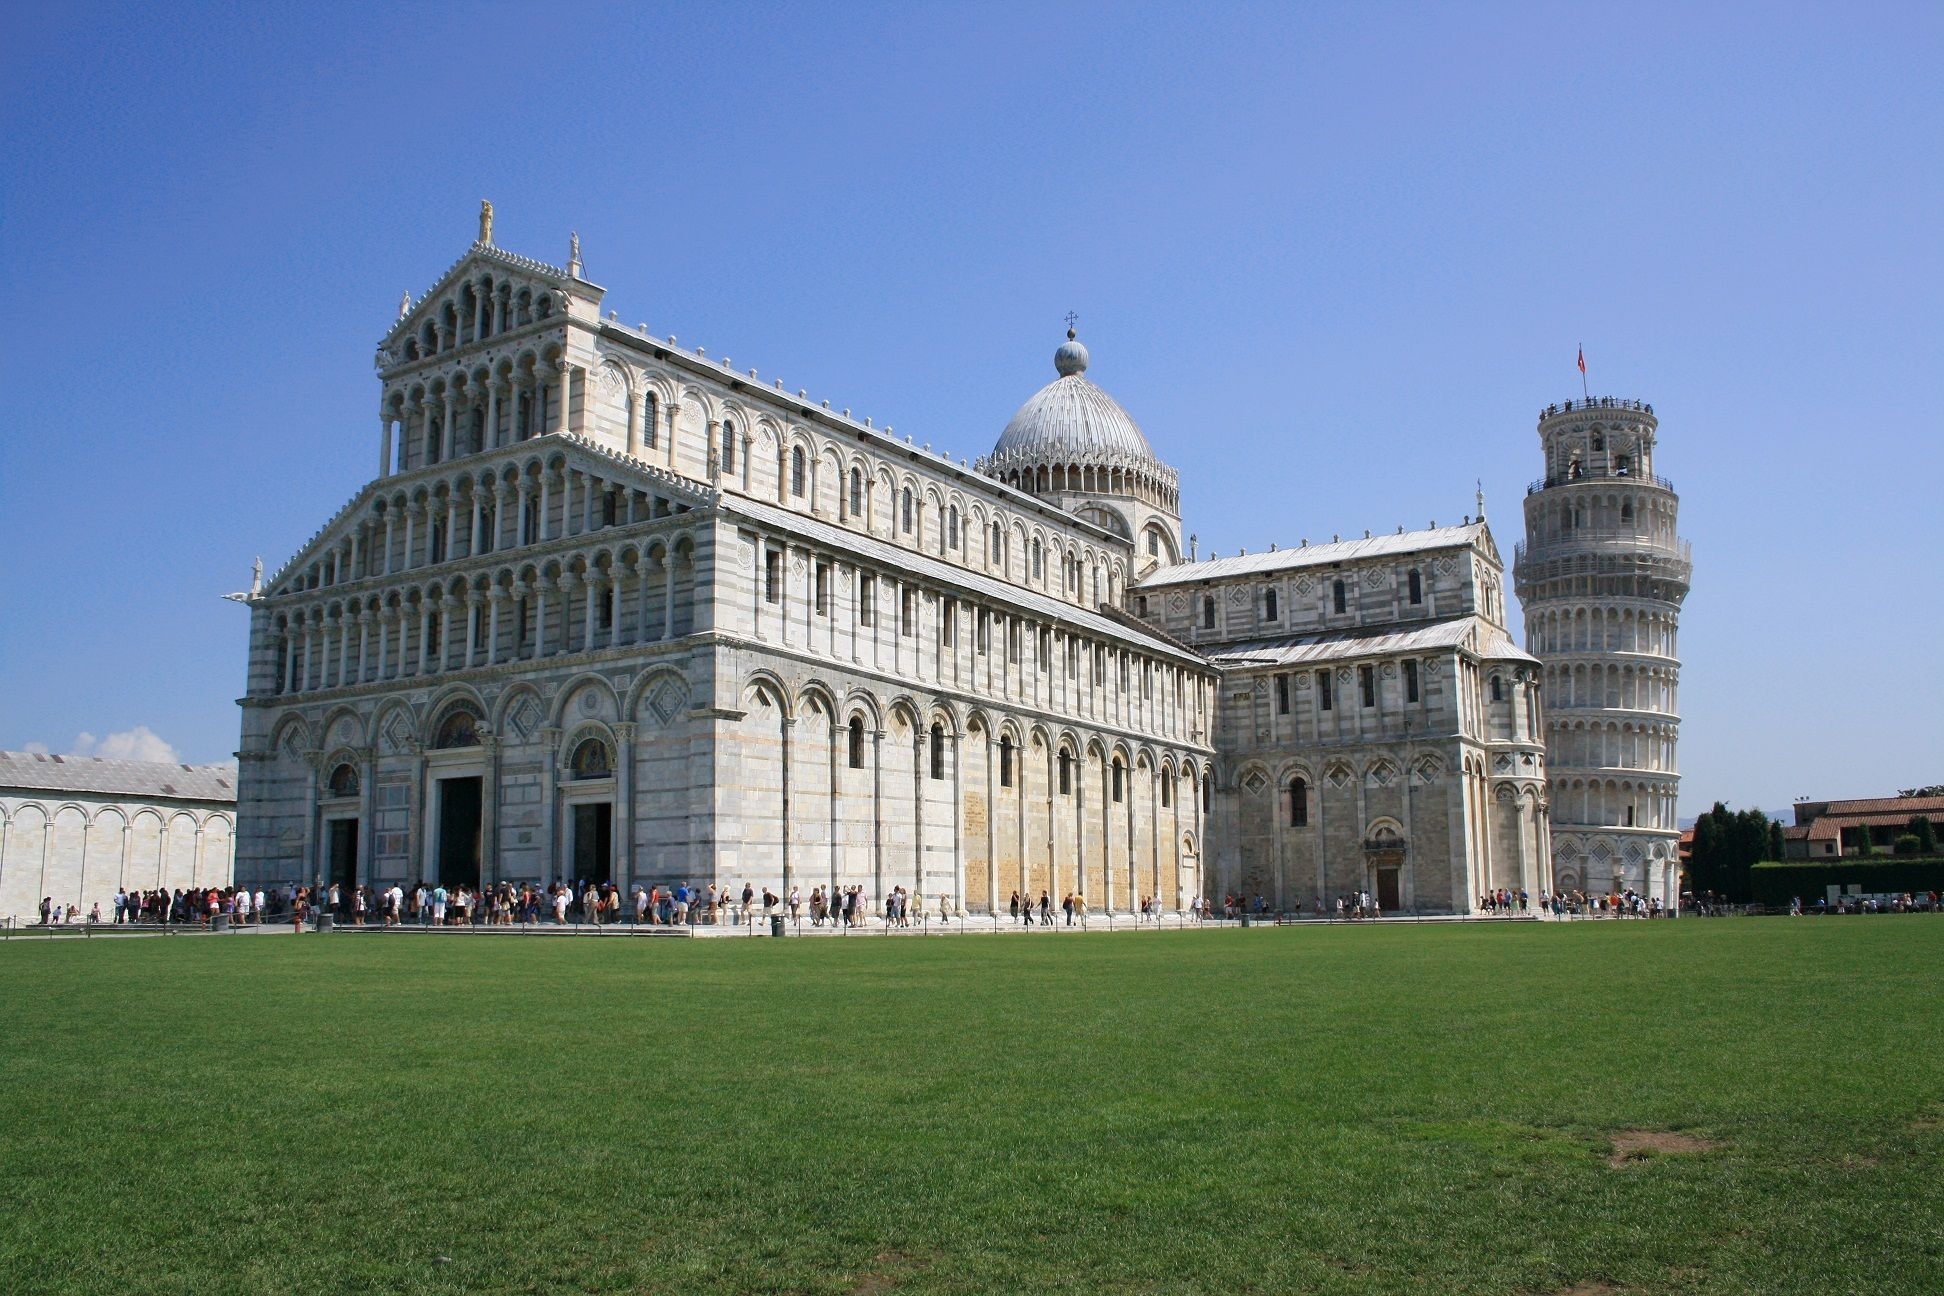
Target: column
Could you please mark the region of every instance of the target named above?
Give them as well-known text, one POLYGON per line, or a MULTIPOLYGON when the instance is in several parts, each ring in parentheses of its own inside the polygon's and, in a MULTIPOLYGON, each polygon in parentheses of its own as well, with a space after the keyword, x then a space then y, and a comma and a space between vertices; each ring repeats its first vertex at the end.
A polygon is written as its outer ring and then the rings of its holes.
POLYGON ((882 750, 884 731, 880 728, 872 730, 873 838, 874 902, 885 894, 883 848, 884 826, 882 775, 882 750))
POLYGON ((452 391, 449 387, 442 403, 443 409, 440 461, 450 460, 454 453, 454 439, 456 404, 452 391))
MULTIPOLYGON (((952 911, 962 915, 966 912, 965 897, 965 864, 963 834, 963 813, 964 791, 962 770, 960 764, 960 735, 953 733, 947 736, 950 760, 952 765, 953 793, 952 835, 953 847, 953 884, 952 911)), ((988 786, 987 822, 991 821, 991 792, 988 786)), ((991 874, 991 857, 988 855, 988 874, 991 874)))
POLYGON ((469 540, 468 557, 474 556, 480 553, 483 547, 483 538, 484 515, 479 491, 476 485, 469 493, 471 504, 471 523, 469 540))
POLYGON ((294 693, 297 689, 297 671, 300 648, 299 638, 302 631, 297 632, 299 637, 293 637, 287 626, 283 641, 284 661, 283 665, 285 679, 283 693, 294 693))
POLYGON ((497 664, 497 646, 499 634, 500 610, 506 599, 506 593, 496 586, 488 593, 488 624, 486 665, 492 666, 497 664))
POLYGON ((474 664, 477 645, 477 636, 479 619, 477 613, 483 602, 483 596, 476 590, 469 589, 466 598, 466 646, 463 667, 469 668, 474 664))
POLYGON ((640 457, 643 416, 643 396, 637 391, 631 397, 628 409, 628 422, 626 446, 626 453, 631 457, 640 457))
POLYGON ((720 448, 719 444, 720 422, 712 419, 706 423, 706 472, 712 482, 720 476, 720 448))
POLYGON ((535 540, 542 541, 553 538, 550 533, 551 471, 543 465, 540 475, 540 493, 538 517, 538 534, 535 540))
POLYGON ((427 650, 430 638, 431 614, 429 601, 422 599, 419 605, 419 630, 417 662, 414 674, 421 676, 427 672, 427 650))
POLYGON ((680 402, 671 401, 667 408, 666 422, 667 426, 666 443, 666 465, 672 470, 675 466, 675 450, 677 423, 681 408, 680 402))
POLYGON ((496 378, 489 381, 487 391, 487 413, 486 428, 483 449, 497 448, 500 444, 498 427, 499 423, 499 399, 501 384, 496 378))
POLYGON ((407 505, 403 550, 399 566, 401 570, 408 570, 413 566, 414 552, 414 535, 416 522, 421 510, 416 504, 407 505))
POLYGON ((664 620, 661 638, 666 641, 674 638, 675 573, 673 564, 674 558, 672 546, 664 547, 663 556, 664 586, 664 620))
POLYGON ((533 656, 537 659, 546 656, 547 595, 556 587, 556 583, 552 578, 541 576, 538 580, 536 615, 536 625, 533 656))
POLYGON ((380 613, 380 636, 378 661, 374 678, 380 680, 386 679, 390 653, 390 638, 392 626, 398 622, 398 612, 395 607, 383 607, 380 613))
POLYGON ((378 475, 382 477, 390 475, 392 471, 392 421, 389 416, 381 416, 380 462, 378 475))
POLYGON ((556 431, 565 432, 576 430, 571 423, 572 376, 573 368, 564 357, 556 363, 559 372, 560 408, 556 431))
POLYGON ((781 846, 781 891, 787 901, 793 878, 791 846, 793 836, 791 811, 793 754, 795 717, 786 715, 781 722, 782 801, 781 846))
POLYGON ((594 648, 597 622, 596 615, 597 598, 600 594, 601 580, 593 571, 589 570, 582 573, 582 583, 585 590, 585 604, 583 622, 584 629, 582 645, 582 651, 589 651, 594 648))
POLYGON ((614 725, 616 740, 619 747, 616 776, 615 839, 618 864, 616 883, 625 896, 634 880, 633 867, 635 848, 634 833, 635 723, 625 721, 614 725))

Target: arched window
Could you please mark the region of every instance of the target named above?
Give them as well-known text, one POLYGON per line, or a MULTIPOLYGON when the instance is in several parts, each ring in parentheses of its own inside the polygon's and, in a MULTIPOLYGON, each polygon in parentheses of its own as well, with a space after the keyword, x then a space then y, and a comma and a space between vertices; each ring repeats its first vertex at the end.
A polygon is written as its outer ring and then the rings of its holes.
POLYGON ((793 447, 791 453, 790 490, 793 497, 803 497, 806 492, 806 462, 804 453, 801 447, 793 447))
POLYGON ((1631 500, 1623 500, 1621 505, 1620 516, 1621 523, 1630 524, 1633 519, 1633 509, 1631 500))
POLYGON ((657 398, 650 392, 642 398, 642 431, 644 447, 648 449, 658 448, 659 408, 657 398))
POLYGON ((722 471, 726 473, 736 472, 737 433, 735 423, 726 419, 721 426, 721 448, 720 461, 722 471))
POLYGON ((960 547, 960 511, 957 505, 952 505, 948 511, 947 520, 947 534, 946 543, 948 548, 955 550, 960 547))
POLYGON ((1495 674, 1490 677, 1490 686, 1491 700, 1495 702, 1503 701, 1503 693, 1502 680, 1499 675, 1495 674))
POLYGON ((1347 587, 1342 579, 1333 580, 1332 591, 1334 611, 1339 614, 1345 613, 1347 609, 1347 587))
POLYGON ((1058 783, 1060 795, 1072 795, 1072 756, 1068 751, 1062 750, 1058 756, 1058 783))
POLYGON ((1111 793, 1113 802, 1118 803, 1123 802, 1125 778, 1125 770, 1121 761, 1117 757, 1112 764, 1112 789, 1111 793))
POLYGON ((1290 801, 1289 808, 1289 827, 1307 827, 1309 822, 1309 811, 1307 801, 1307 784, 1304 778, 1297 776, 1289 781, 1288 789, 1290 801))
POLYGON ((1277 591, 1273 588, 1269 588, 1264 591, 1264 619, 1268 621, 1277 621, 1279 615, 1277 591))
POLYGON ((1041 582, 1044 578, 1044 551, 1042 542, 1036 537, 1031 544, 1032 579, 1041 582))
POLYGON ((1211 773, 1203 778, 1201 786, 1202 813, 1208 813, 1212 806, 1212 796, 1213 778, 1211 773))
MULTIPOLYGON (((435 736, 434 749, 447 749, 477 746, 480 742, 478 730, 479 718, 473 712, 462 708, 451 713, 442 721, 435 736)), ((438 624, 435 617, 433 624, 438 624)))
POLYGON ((332 770, 328 782, 330 796, 341 798, 355 797, 359 794, 360 788, 359 776, 354 766, 348 763, 341 763, 332 770))
POLYGON ((914 515, 913 492, 907 487, 902 490, 901 501, 901 530, 907 533, 913 531, 914 515))
POLYGON ((1163 809, 1172 808, 1174 779, 1173 772, 1164 770, 1162 776, 1160 788, 1160 804, 1163 809))
POLYGON ((851 517, 860 517, 863 512, 863 477, 860 469, 852 468, 850 476, 849 509, 851 517))
POLYGON ((1013 769, 1014 747, 1010 735, 1003 735, 1000 740, 999 749, 999 778, 1001 787, 1013 787, 1013 769))
POLYGON ((608 747, 601 739, 591 737, 582 741, 575 747, 570 760, 570 769, 575 780, 603 779, 613 776, 612 764, 608 747))
POLYGON ((992 525, 990 551, 990 560, 993 565, 1003 567, 1005 563, 1004 531, 1001 522, 995 521, 992 525))
POLYGON ((934 780, 943 780, 945 776, 945 735, 941 724, 936 722, 931 726, 930 737, 930 777, 934 780))
POLYGON ((1595 452, 1603 452, 1605 448, 1605 442, 1603 432, 1597 430, 1592 433, 1591 442, 1591 449, 1595 452))
POLYGON ((1156 531, 1150 530, 1146 537, 1146 551, 1149 555, 1158 557, 1160 552, 1159 535, 1156 531))
POLYGON ((1410 604, 1417 605, 1422 603, 1422 579, 1420 569, 1412 568, 1408 574, 1408 600, 1410 604))
POLYGON ((862 717, 854 715, 849 722, 848 745, 848 764, 851 769, 865 769, 865 729, 862 717))

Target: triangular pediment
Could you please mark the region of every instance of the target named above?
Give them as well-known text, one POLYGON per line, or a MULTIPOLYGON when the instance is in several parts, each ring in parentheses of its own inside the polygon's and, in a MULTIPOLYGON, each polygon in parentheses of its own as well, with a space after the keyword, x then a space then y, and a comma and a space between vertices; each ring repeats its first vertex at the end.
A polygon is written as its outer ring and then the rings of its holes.
POLYGON ((436 313, 445 294, 457 282, 488 274, 498 283, 509 283, 518 288, 536 292, 563 293, 598 305, 606 290, 573 274, 568 270, 512 253, 491 244, 475 242, 436 282, 409 303, 379 344, 379 364, 381 368, 406 361, 399 351, 400 342, 414 335, 436 313))
POLYGON ((722 494, 710 485, 620 453, 575 433, 555 433, 409 472, 375 479, 359 491, 263 585, 264 595, 275 596, 298 593, 311 565, 325 559, 349 540, 380 498, 428 492, 451 477, 476 477, 511 461, 524 460, 537 455, 549 461, 560 458, 566 467, 702 510, 718 503, 722 494))

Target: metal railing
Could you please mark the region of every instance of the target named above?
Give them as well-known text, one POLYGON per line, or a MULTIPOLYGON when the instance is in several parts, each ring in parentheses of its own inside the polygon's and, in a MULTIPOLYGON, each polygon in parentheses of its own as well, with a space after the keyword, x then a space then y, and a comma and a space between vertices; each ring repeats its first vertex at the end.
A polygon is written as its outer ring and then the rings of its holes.
POLYGON ((1530 495, 1549 488, 1594 482, 1613 482, 1617 481, 1653 485, 1674 492, 1676 487, 1670 479, 1658 475, 1622 470, 1615 470, 1587 467, 1577 473, 1560 476, 1549 476, 1529 482, 1526 494, 1530 495))
POLYGON ((1588 397, 1576 402, 1569 399, 1564 402, 1547 406, 1538 416, 1541 421, 1562 414, 1578 412, 1583 414, 1605 410, 1626 411, 1644 413, 1651 416, 1655 413, 1652 404, 1635 399, 1607 397, 1597 398, 1588 397))

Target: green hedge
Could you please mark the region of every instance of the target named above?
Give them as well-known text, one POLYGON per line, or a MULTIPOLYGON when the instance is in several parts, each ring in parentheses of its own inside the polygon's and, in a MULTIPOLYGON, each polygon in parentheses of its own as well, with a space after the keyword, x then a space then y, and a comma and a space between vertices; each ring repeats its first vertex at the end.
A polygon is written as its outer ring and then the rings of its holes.
POLYGON ((1922 858, 1875 857, 1842 862, 1790 861, 1757 863, 1750 872, 1754 901, 1769 906, 1786 907, 1794 897, 1800 897, 1807 907, 1826 897, 1827 886, 1860 887, 1864 894, 1881 893, 1944 891, 1944 858, 1922 858))

